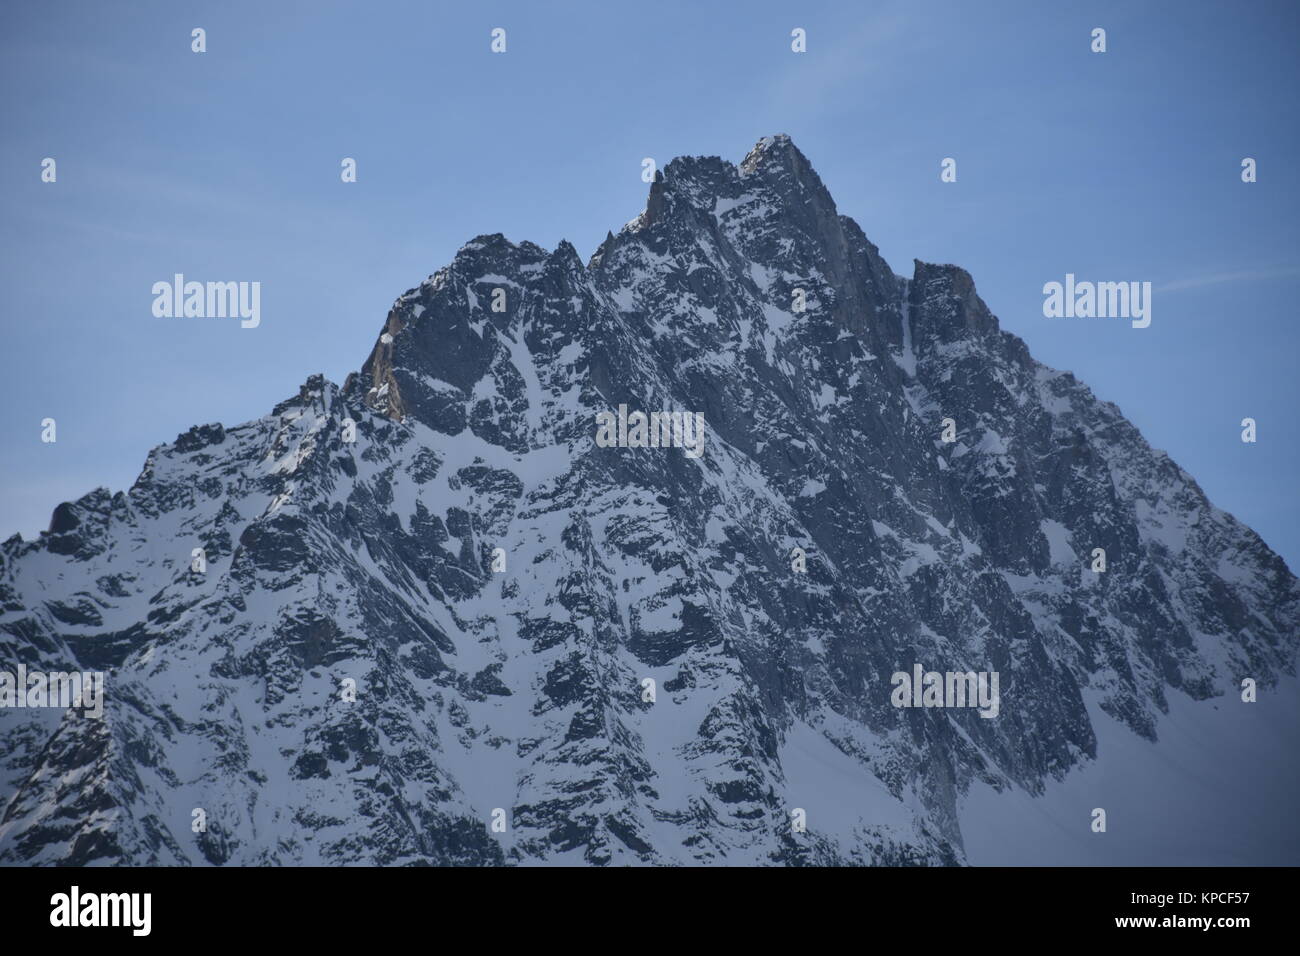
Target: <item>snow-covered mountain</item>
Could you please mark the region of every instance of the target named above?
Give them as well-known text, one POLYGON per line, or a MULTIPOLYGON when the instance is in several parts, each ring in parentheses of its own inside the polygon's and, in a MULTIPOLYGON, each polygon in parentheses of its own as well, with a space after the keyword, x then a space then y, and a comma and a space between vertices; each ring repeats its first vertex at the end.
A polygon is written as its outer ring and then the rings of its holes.
POLYGON ((646 209, 584 263, 566 241, 553 251, 487 234, 465 244, 452 263, 397 299, 364 366, 341 387, 315 376, 262 419, 234 427, 200 426, 153 450, 130 492, 95 491, 55 510, 48 533, 0 547, 0 668, 107 671, 103 719, 52 709, 0 709, 0 862, 46 864, 966 863, 962 802, 1041 793, 1098 765, 1099 715, 1157 747, 1171 695, 1239 707, 1241 680, 1256 679, 1263 695, 1294 671, 1300 639, 1300 585, 1255 533, 1208 501, 1193 479, 1071 374, 1044 367, 995 320, 962 268, 917 262, 910 278, 896 275, 785 135, 762 139, 738 167, 717 158, 677 158, 652 183, 646 209), (598 445, 595 416, 619 408, 704 413, 705 453, 598 445), (892 673, 930 670, 999 673, 1000 709, 894 707, 892 673), (206 571, 191 570, 193 549, 205 550, 206 571))

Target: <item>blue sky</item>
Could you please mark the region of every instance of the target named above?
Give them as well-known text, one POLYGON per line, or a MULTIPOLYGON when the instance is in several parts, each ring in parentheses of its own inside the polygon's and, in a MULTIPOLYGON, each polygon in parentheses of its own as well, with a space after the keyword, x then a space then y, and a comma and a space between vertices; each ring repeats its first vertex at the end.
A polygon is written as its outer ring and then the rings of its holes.
POLYGON ((641 159, 705 153, 738 161, 760 136, 787 131, 819 171, 843 213, 855 218, 898 273, 910 275, 912 258, 964 265, 992 310, 1043 362, 1075 372, 1193 475, 1213 501, 1249 523, 1299 570, 1296 302, 1300 287, 1300 193, 1295 176, 1300 5, 1289 3, 585 3, 51 3, 6 7, 0 32, 0 266, 6 291, 0 369, 0 537, 44 529, 54 506, 98 486, 128 488, 150 448, 201 422, 239 423, 264 414, 315 371, 339 382, 364 359, 394 298, 449 261, 473 235, 495 232, 550 247, 567 237, 583 256, 644 207, 641 159), (262 282, 262 325, 246 331, 235 321, 154 319, 150 286, 180 271, 190 278, 262 282), (1043 318, 1042 286, 1073 271, 1080 279, 1152 281, 1153 324, 1043 318), (340 159, 358 159, 358 183, 340 183, 340 159), (508 53, 489 52, 491 28, 507 29, 508 53), (1256 418, 1260 441, 1242 444, 1239 421, 1256 418), (1241 183, 1240 161, 1258 159, 1259 182, 1241 183), (58 443, 40 442, 42 418, 58 420, 58 443), (1092 28, 1107 29, 1108 52, 1089 52, 1092 28), (957 159, 958 182, 939 182, 942 158, 957 159), (57 159, 58 183, 40 182, 40 161, 57 159), (190 52, 191 28, 207 30, 207 53, 190 52), (807 30, 808 53, 790 52, 792 28, 807 30))

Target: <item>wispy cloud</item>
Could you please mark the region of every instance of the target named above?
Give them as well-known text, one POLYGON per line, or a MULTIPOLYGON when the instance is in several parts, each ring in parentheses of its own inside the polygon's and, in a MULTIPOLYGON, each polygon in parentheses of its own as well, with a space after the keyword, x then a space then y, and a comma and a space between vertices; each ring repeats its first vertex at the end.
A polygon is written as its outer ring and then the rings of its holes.
POLYGON ((823 45, 815 56, 790 58, 790 66, 777 75, 772 88, 773 104, 781 109, 816 110, 849 91, 858 89, 871 77, 897 82, 898 72, 892 69, 914 45, 924 39, 908 29, 910 22, 904 7, 888 4, 854 26, 846 27, 833 37, 815 36, 809 40, 823 45))
POLYGON ((1173 281, 1160 285, 1154 290, 1163 292, 1184 290, 1237 282, 1253 282, 1296 277, 1300 277, 1300 265, 1279 268, 1260 270, 1251 270, 1223 273, 1207 274, 1173 281))

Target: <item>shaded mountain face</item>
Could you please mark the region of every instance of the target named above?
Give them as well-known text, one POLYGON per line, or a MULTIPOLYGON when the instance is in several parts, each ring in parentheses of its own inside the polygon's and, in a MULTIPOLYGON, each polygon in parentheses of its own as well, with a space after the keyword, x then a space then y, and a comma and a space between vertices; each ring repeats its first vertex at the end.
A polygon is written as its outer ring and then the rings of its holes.
POLYGON ((1041 366, 986 308, 963 269, 917 262, 910 279, 895 275, 786 136, 762 139, 738 167, 716 158, 677 158, 652 185, 646 209, 583 264, 567 242, 552 252, 489 234, 466 244, 451 264, 398 298, 365 365, 342 388, 315 377, 263 419, 235 427, 202 426, 153 451, 129 493, 95 492, 59 508, 39 541, 8 540, 0 553, 0 663, 48 671, 105 670, 104 717, 50 709, 0 709, 0 862, 145 864, 958 863, 966 860, 958 804, 972 782, 1035 792, 1097 755, 1094 718, 1100 711, 1154 740, 1171 691, 1235 702, 1243 677, 1268 687, 1295 671, 1300 605, 1298 581, 1251 530, 1208 502, 1195 481, 1071 375, 1041 366), (703 413, 704 452, 597 444, 596 415, 619 409, 703 413), (891 674, 924 670, 999 674, 997 715, 969 707, 894 707, 891 674))

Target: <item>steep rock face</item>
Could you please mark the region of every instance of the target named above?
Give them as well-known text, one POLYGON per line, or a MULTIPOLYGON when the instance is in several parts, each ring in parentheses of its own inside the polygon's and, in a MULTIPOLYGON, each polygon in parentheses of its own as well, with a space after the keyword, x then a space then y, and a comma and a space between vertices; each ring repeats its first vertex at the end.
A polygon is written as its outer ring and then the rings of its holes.
POLYGON ((315 377, 262 420, 197 428, 152 452, 132 490, 60 505, 39 541, 9 540, 0 551, 0 661, 49 670, 107 670, 104 719, 51 710, 0 709, 0 861, 52 863, 953 863, 965 860, 956 802, 971 780, 1035 791, 1097 753, 1085 693, 1138 734, 1154 738, 1171 688, 1201 699, 1295 672, 1300 599, 1296 578, 1253 532, 1210 504, 1192 479, 1072 376, 1043 367, 991 315, 963 269, 917 262, 911 279, 895 275, 786 136, 764 138, 738 167, 714 158, 675 159, 652 185, 645 212, 604 243, 586 266, 567 242, 553 252, 491 234, 468 242, 451 264, 397 299, 365 364, 342 388, 315 377), (704 413, 706 453, 596 445, 595 414, 619 407, 704 413), (918 663, 933 671, 998 671, 1001 710, 893 708, 889 675, 918 663), (1090 571, 1092 549, 1106 550, 1107 572, 1090 571), (791 830, 794 809, 808 810, 807 832, 791 830), (206 571, 191 570, 192 548, 205 549, 206 571), (806 574, 792 569, 793 549, 807 553, 806 574), (953 419, 957 441, 941 441, 944 418, 953 419))

